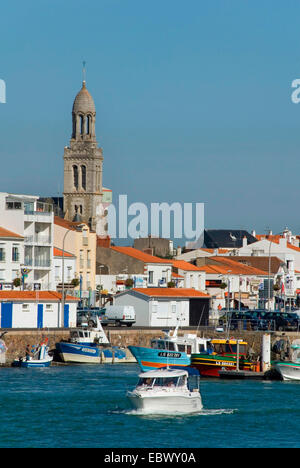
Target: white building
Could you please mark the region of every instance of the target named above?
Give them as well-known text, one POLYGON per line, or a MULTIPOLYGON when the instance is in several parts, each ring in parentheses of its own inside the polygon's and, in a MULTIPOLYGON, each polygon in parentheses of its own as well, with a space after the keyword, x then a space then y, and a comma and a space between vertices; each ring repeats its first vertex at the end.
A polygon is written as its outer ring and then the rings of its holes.
POLYGON ((115 305, 131 305, 135 308, 136 316, 136 321, 135 326, 166 327, 175 327, 179 321, 181 326, 197 326, 200 324, 207 324, 209 311, 209 302, 210 296, 204 293, 192 289, 178 288, 137 288, 122 292, 116 295, 115 300, 115 305))
POLYGON ((37 289, 46 290, 53 289, 52 267, 53 263, 53 214, 52 205, 46 203, 40 202, 38 196, 23 195, 4 193, 0 193, 0 219, 4 219, 5 228, 24 237, 24 261, 20 268, 25 268, 27 276, 25 279, 25 285, 26 289, 37 289))
POLYGON ((76 271, 76 256, 69 252, 64 251, 64 256, 62 249, 54 247, 53 252, 53 262, 54 278, 55 290, 59 285, 61 286, 63 280, 66 288, 75 277, 76 271), (63 263, 64 265, 64 275, 62 274, 63 270, 63 263))
POLYGON ((0 291, 0 328, 61 328, 76 327, 77 303, 79 300, 73 297, 67 296, 65 302, 64 311, 62 314, 61 301, 61 294, 53 291, 15 291, 0 291))
POLYGON ((178 281, 177 287, 190 288, 195 289, 199 291, 205 291, 206 287, 206 276, 205 271, 203 271, 198 267, 188 262, 181 260, 172 260, 171 262, 172 264, 173 274, 176 273, 182 277, 183 281, 178 281))
POLYGON ((21 266, 24 262, 24 239, 21 235, 0 227, 0 290, 11 289, 13 288, 13 281, 17 278, 21 278, 21 266))

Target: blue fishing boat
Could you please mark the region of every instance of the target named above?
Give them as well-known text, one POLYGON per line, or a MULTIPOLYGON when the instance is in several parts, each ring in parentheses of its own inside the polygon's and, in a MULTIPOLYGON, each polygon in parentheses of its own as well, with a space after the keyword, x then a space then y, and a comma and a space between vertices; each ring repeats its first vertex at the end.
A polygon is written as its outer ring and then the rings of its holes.
POLYGON ((71 332, 69 341, 62 341, 56 344, 56 349, 62 361, 67 363, 86 364, 94 364, 120 362, 128 362, 126 351, 116 346, 111 346, 104 332, 100 322, 97 316, 97 327, 90 329, 86 328, 76 329, 71 332))
POLYGON ((13 365, 14 367, 29 368, 44 368, 50 366, 53 359, 53 356, 48 355, 49 347, 47 346, 48 340, 47 339, 39 345, 37 345, 33 351, 32 355, 27 351, 25 356, 14 360, 13 365))
POLYGON ((178 325, 172 334, 169 330, 164 332, 164 337, 151 340, 151 344, 150 347, 128 346, 128 348, 135 358, 143 372, 165 367, 188 367, 191 363, 191 353, 198 352, 209 352, 209 347, 210 339, 201 338, 194 334, 186 334, 182 336, 178 336, 178 325))

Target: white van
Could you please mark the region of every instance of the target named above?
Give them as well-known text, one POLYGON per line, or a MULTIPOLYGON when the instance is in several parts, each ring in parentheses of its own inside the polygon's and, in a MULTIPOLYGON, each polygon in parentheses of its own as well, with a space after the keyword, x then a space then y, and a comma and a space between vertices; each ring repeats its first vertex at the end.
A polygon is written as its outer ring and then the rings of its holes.
POLYGON ((129 327, 136 322, 136 315, 135 310, 133 306, 118 306, 112 305, 114 306, 106 306, 105 309, 102 309, 104 313, 101 317, 101 324, 104 326, 110 324, 114 324, 118 326, 125 325, 129 327))

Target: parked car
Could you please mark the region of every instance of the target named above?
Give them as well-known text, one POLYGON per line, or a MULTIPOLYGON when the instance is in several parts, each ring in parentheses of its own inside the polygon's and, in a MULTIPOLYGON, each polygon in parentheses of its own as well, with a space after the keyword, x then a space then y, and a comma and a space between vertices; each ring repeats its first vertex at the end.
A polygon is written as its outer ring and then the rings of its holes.
POLYGON ((225 314, 219 321, 219 326, 225 326, 229 325, 230 330, 243 329, 247 329, 265 331, 277 331, 300 330, 300 319, 297 313, 285 313, 277 311, 253 310, 255 311, 233 311, 228 314, 225 314))
POLYGON ((136 315, 135 310, 133 306, 117 306, 108 306, 102 310, 101 316, 101 323, 104 327, 109 324, 113 324, 117 326, 125 325, 129 327, 136 322, 136 315))
POLYGON ((82 310, 78 310, 77 313, 77 326, 85 327, 83 326, 96 327, 97 325, 97 315, 99 319, 101 322, 101 317, 104 313, 102 309, 84 309, 82 310))

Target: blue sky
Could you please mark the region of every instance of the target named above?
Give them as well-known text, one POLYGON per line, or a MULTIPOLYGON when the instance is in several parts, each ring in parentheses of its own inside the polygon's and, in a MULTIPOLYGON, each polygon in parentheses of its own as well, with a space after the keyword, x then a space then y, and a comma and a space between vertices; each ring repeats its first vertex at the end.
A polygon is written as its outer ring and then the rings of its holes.
POLYGON ((255 0, 189 0, 185 2, 176 0, 92 0, 85 2, 74 0, 28 0, 9 2, 1 5, 0 53, 0 79, 5 80, 7 88, 7 104, 0 104, 0 152, 2 169, 0 173, 0 191, 36 194, 45 196, 61 194, 63 189, 63 152, 70 139, 72 102, 81 85, 83 60, 87 61, 87 86, 95 101, 97 113, 96 130, 98 141, 104 152, 104 185, 112 189, 115 197, 127 193, 129 202, 205 202, 205 224, 207 228, 255 229, 262 234, 267 227, 278 233, 286 226, 300 234, 300 220, 298 214, 300 154, 300 106, 291 102, 291 82, 300 76, 300 5, 299 1, 255 0))

